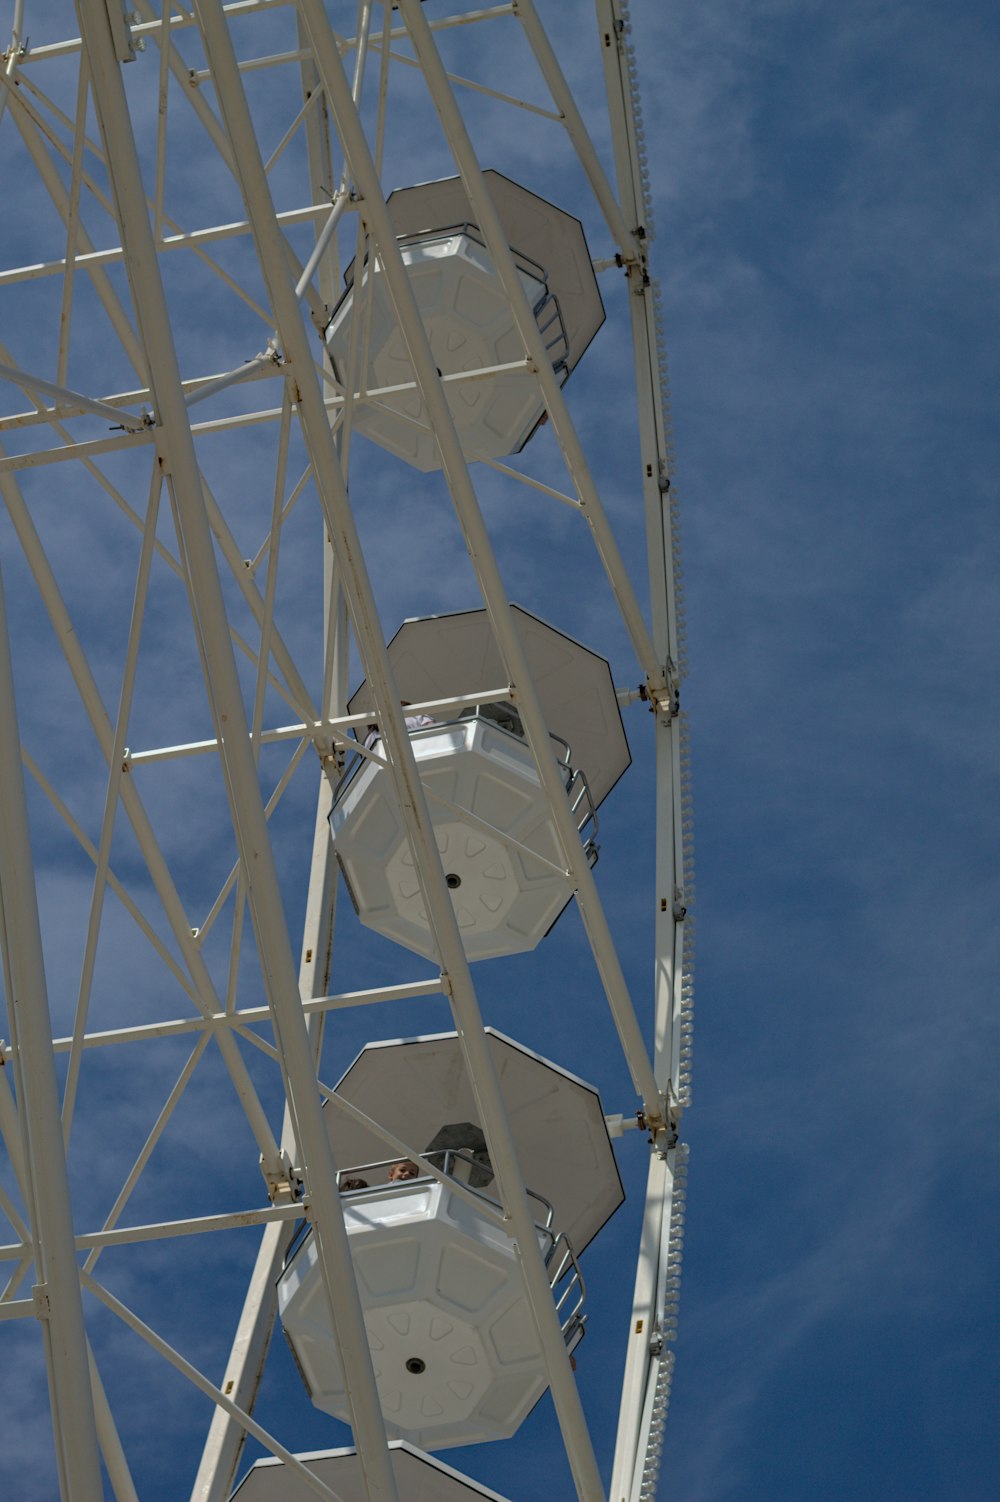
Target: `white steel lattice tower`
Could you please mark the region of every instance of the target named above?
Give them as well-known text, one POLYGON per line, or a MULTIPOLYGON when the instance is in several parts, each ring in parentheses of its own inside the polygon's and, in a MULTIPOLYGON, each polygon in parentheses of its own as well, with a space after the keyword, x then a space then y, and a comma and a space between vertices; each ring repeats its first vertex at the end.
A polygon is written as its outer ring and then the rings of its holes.
POLYGON ((373 1502, 655 1498, 673 1365, 687 1156, 677 1132, 690 1092, 693 895, 678 532, 646 153, 627 0, 476 5, 435 0, 83 0, 16 0, 0 95, 0 155, 7 187, 0 287, 0 918, 5 1014, 0 1041, 0 1402, 0 1494, 26 1499, 226 1502, 319 1496, 373 1502), (638 1263, 631 1300, 619 1269, 638 1263))

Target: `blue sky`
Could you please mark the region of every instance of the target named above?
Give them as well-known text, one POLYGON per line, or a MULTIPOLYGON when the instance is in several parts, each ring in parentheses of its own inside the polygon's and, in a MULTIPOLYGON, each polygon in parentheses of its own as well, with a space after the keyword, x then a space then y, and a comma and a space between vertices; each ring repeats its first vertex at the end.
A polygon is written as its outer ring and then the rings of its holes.
MULTIPOLYGON (((663 284, 684 526, 698 882, 694 1103, 682 1131, 692 1150, 680 1333, 661 1494, 673 1502, 991 1502, 996 1495, 996 601, 995 118, 995 18, 985 4, 632 3, 657 218, 653 265, 663 284)), ((350 483, 387 637, 404 616, 475 605, 474 582, 438 476, 422 477, 357 441, 350 483)), ((610 1111, 634 1106, 576 915, 568 912, 537 953, 474 969, 486 1019, 594 1081, 610 1111)), ((139 543, 94 485, 47 467, 24 477, 24 493, 113 717, 139 543)), ((586 538, 567 511, 486 472, 475 477, 511 596, 607 654, 621 685, 638 675, 586 538)), ((0 537, 25 743, 96 840, 106 774, 5 516, 0 537)), ((255 1248, 246 1233, 104 1256, 100 1276, 211 1376, 219 1372, 255 1248)), ((259 1201, 256 1151, 210 1050, 127 1218, 204 1213, 259 1201)), ((81 1224, 98 1221, 194 1042, 185 1040, 88 1055, 70 1161, 81 1224)), ((100 1311, 90 1309, 94 1339, 144 1500, 188 1495, 207 1407, 100 1311)), ((601 278, 610 318, 566 392, 641 596, 645 590, 624 339, 621 289, 601 278)), ((638 1133, 617 1145, 630 1200, 586 1254, 592 1320, 577 1372, 603 1467, 609 1467, 644 1166, 638 1133)), ((625 712, 635 765, 603 809, 598 879, 637 1003, 648 1007, 651 865, 646 711, 625 712)), ((154 572, 129 743, 137 748, 207 736, 210 724, 180 582, 162 566, 154 572)), ((144 774, 142 786, 189 913, 204 915, 233 858, 219 782, 203 759, 144 774)), ((93 868, 41 798, 30 794, 55 1029, 71 1026, 93 868)), ((179 254, 163 259, 184 375, 221 370, 261 348, 265 325, 179 254)), ((27 1502, 53 1495, 37 1331, 5 1324, 1 1383, 10 1434, 0 1475, 27 1502)), ((112 901, 98 961, 93 1026, 179 1015, 190 1007, 131 922, 112 901)), ((609 247, 596 215, 541 126, 511 132, 498 106, 468 102, 482 158, 581 214, 597 257, 609 247)), ((253 551, 270 515, 274 432, 249 428, 239 441, 202 439, 198 455, 241 550, 253 551)), ((570 1495, 546 1399, 513 1441, 444 1456, 517 1502, 570 1495)), ((312 691, 318 685, 316 500, 307 494, 284 532, 278 621, 312 691)), ((168 203, 185 227, 240 215, 238 195, 177 108, 168 203)), ((294 1449, 344 1443, 343 1431, 311 1408, 279 1340, 266 1373, 259 1414, 294 1449)), ((31 185, 9 115, 0 126, 0 162, 22 191, 22 211, 5 225, 6 264, 61 255, 62 229, 31 185)), ((387 187, 447 174, 450 165, 408 73, 387 138, 387 187)), ((57 301, 50 281, 1 290, 6 344, 25 366, 52 375, 57 301)), ((273 824, 293 941, 301 924, 315 776, 307 760, 273 824)), ((348 1014, 330 1030, 323 1075, 333 1082, 365 1039, 447 1028, 443 1002, 348 1014)), ((420 962, 361 932, 348 913, 338 932, 335 989, 423 974, 420 962)), ((105 393, 132 383, 83 286, 67 384, 105 393)), ((590 7, 577 0, 538 2, 581 100, 600 88, 590 7)), ((171 945, 125 820, 118 818, 112 863, 171 945)), ((447 39, 456 70, 481 79, 511 75, 505 54, 481 52, 476 27, 447 39)), ((266 73, 248 75, 266 151, 280 135, 281 90, 266 73)), ((141 454, 106 459, 103 471, 144 512, 150 460, 141 454)), ((152 118, 153 49, 126 71, 140 134, 152 118)), ((28 15, 36 44, 76 29, 53 3, 28 15)), ((524 459, 558 485, 559 457, 543 432, 524 459)), ((228 919, 205 947, 211 973, 224 984, 228 919)), ((278 1101, 272 1068, 249 1049, 246 1058, 273 1112, 278 1101)), ((241 970, 240 1003, 261 1000, 251 947, 241 970)), ((246 250, 228 241, 219 258, 256 286, 246 250)), ((232 398, 232 410, 279 400, 271 382, 232 398)), ((94 242, 111 244, 109 221, 87 206, 94 242)), ((265 783, 285 764, 275 751, 261 760, 265 783)), ((272 37, 288 46, 287 17, 276 11, 272 37)), ((227 583, 234 619, 249 632, 248 617, 227 583)), ((10 449, 46 440, 4 433, 10 449)), ((269 724, 292 718, 272 697, 269 724)), ((172 540, 165 498, 158 535, 172 540)))
POLYGON ((991 23, 984 7, 683 7, 668 21, 671 86, 651 91, 664 143, 660 248, 665 253, 676 431, 685 493, 699 868, 699 1006, 681 1363, 667 1448, 668 1496, 694 1498, 984 1498, 995 1495, 995 832, 994 204, 983 176, 996 97, 981 68, 991 23))

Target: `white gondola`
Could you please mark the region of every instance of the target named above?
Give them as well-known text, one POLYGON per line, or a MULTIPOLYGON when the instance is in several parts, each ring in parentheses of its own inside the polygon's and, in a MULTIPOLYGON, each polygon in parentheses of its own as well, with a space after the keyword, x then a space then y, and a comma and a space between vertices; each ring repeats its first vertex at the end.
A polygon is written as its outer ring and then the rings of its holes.
MULTIPOLYGON (((484 703, 412 733, 412 741, 468 958, 480 959, 534 949, 569 902, 573 889, 549 804, 515 710, 505 703, 484 703)), ((596 859, 597 807, 631 762, 608 662, 517 606, 513 608, 579 833, 592 864, 596 859)), ((331 822, 335 851, 361 922, 421 954, 435 953, 423 899, 392 778, 383 760, 367 760, 350 767, 336 790, 331 822)), ((426 702, 498 690, 504 674, 485 610, 407 621, 390 643, 389 655, 400 692, 408 702, 426 702)), ((364 683, 348 703, 352 713, 363 712, 371 702, 364 683)))
MULTIPOLYGON (((445 384, 450 406, 467 458, 499 457, 521 450, 545 412, 539 388, 525 364, 525 352, 506 295, 478 230, 460 179, 454 178, 399 190, 389 195, 388 208, 436 362, 443 377, 475 373, 474 379, 445 384)), ((423 472, 441 467, 439 456, 381 270, 376 261, 369 288, 370 266, 366 264, 361 275, 362 307, 356 306, 353 262, 346 273, 348 285, 325 333, 327 348, 337 381, 360 391, 353 427, 423 472), (351 370, 350 355, 357 316, 366 319, 367 361, 364 371, 351 370)), ((498 173, 489 170, 486 176, 525 291, 555 369, 565 380, 604 320, 604 311, 580 221, 498 173)))
MULTIPOLYGON (((407 1502, 505 1502, 496 1492, 460 1474, 451 1467, 404 1441, 394 1440, 389 1443, 392 1468, 400 1498, 407 1502)), ((234 1493, 232 1502, 314 1502, 315 1494, 304 1480, 277 1458, 269 1457, 256 1461, 234 1493)), ((365 1502, 366 1496, 360 1462, 355 1448, 313 1452, 296 1456, 309 1472, 333 1490, 341 1502, 365 1502)))
MULTIPOLYGON (((512 1244, 497 1219, 489 1160, 456 1033, 367 1046, 334 1093, 373 1117, 402 1141, 421 1143, 421 1158, 446 1173, 445 1183, 428 1173, 402 1182, 386 1182, 391 1165, 377 1136, 332 1108, 329 1134, 343 1182, 362 1177, 367 1186, 344 1192, 345 1219, 388 1432, 433 1450, 511 1436, 547 1387, 545 1367, 512 1244)), ((531 1201, 537 1208, 537 1230, 568 1350, 572 1351, 585 1333, 584 1288, 576 1258, 622 1201, 623 1194, 599 1098, 583 1081, 490 1029, 490 1045, 531 1201)), ((314 1404, 341 1419, 348 1415, 344 1375, 326 1307, 313 1238, 308 1230, 291 1250, 278 1285, 278 1307, 287 1336, 314 1404)))

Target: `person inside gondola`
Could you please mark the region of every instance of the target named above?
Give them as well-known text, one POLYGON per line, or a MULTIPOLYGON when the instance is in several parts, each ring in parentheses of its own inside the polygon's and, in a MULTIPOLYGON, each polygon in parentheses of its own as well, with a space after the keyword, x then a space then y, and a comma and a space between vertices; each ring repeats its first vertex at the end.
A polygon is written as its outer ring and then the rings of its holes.
POLYGON ((389 1182, 400 1182, 415 1179, 420 1176, 420 1170, 417 1164, 409 1160, 402 1160, 392 1165, 387 1176, 389 1182))

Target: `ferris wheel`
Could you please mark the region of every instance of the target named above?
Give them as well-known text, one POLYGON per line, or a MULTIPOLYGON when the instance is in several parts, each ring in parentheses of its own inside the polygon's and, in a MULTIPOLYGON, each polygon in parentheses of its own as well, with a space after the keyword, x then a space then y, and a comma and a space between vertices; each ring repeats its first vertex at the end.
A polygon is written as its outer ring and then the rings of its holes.
POLYGON ((0 1489, 22 1498, 275 1502, 531 1502, 543 1498, 654 1502, 673 1366, 687 1153, 678 1133, 690 1092, 693 891, 678 529, 636 46, 626 0, 468 4, 461 0, 77 0, 16 0, 0 90, 0 153, 8 194, 0 285, 0 918, 6 1022, 0 1057, 0 1312, 5 1426, 0 1489))

